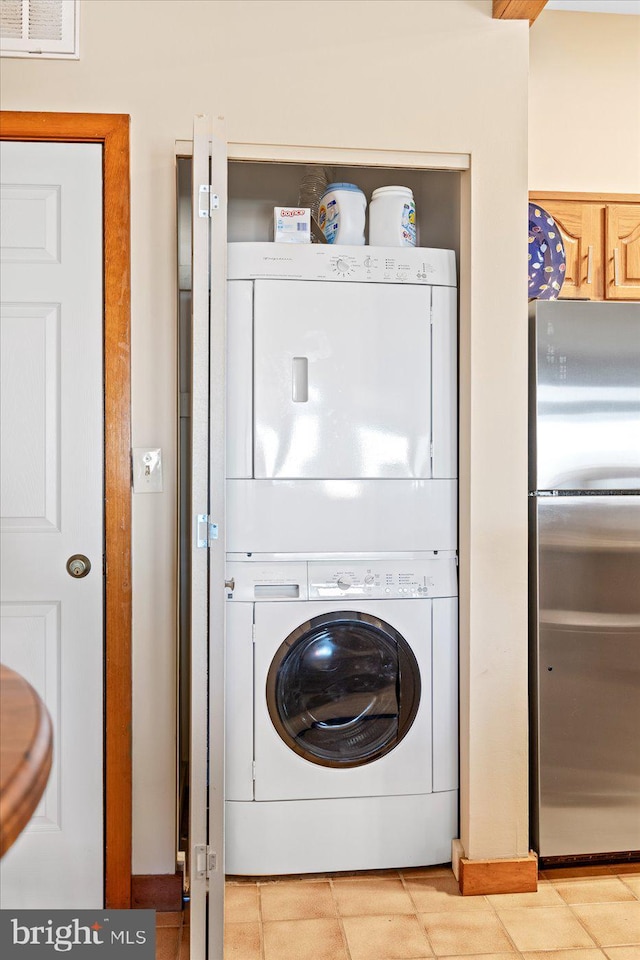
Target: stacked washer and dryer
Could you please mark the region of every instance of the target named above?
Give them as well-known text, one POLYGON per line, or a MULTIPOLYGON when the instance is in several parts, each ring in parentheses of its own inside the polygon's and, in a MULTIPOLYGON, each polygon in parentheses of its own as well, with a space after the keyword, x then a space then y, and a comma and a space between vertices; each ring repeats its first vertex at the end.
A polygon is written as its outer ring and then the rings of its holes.
POLYGON ((449 861, 458 821, 457 441, 456 279, 454 253, 445 250, 236 243, 228 247, 227 558, 226 872, 247 876, 416 866, 449 861))

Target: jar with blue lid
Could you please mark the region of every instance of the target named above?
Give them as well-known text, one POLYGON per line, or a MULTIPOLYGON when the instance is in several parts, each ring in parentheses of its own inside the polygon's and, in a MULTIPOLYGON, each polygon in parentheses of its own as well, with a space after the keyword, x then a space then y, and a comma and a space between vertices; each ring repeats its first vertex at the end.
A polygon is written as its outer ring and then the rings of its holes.
POLYGON ((321 197, 318 213, 318 219, 319 225, 328 243, 335 243, 351 245, 365 245, 365 225, 367 201, 365 195, 361 189, 352 183, 330 183, 321 197))

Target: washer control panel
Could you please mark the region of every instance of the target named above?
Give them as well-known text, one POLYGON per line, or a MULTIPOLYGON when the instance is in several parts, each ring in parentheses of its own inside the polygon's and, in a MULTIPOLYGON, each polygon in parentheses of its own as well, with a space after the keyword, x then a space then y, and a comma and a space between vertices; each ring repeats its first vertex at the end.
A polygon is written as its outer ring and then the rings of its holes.
POLYGON ((296 560, 268 560, 254 556, 241 560, 228 558, 226 569, 226 595, 228 600, 251 602, 358 599, 421 599, 458 596, 455 553, 448 551, 441 555, 434 554, 428 558, 373 560, 363 558, 296 560))
POLYGON ((416 599, 457 595, 457 578, 454 558, 407 561, 397 560, 367 562, 363 560, 339 562, 333 561, 308 561, 308 599, 334 599, 342 597, 376 599, 416 599))

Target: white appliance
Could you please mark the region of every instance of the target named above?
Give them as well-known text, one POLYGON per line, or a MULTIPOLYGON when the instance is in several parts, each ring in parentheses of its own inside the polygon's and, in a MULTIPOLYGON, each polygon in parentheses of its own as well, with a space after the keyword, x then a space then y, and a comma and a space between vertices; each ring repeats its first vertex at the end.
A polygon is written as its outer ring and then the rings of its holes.
POLYGON ((449 550, 457 546, 456 278, 454 253, 442 250, 252 243, 228 244, 227 405, 227 550, 231 552, 314 553, 449 550))
POLYGON ((226 872, 232 874, 278 874, 407 866, 449 861, 457 825, 457 513, 456 298, 454 253, 441 250, 251 243, 228 244, 226 536, 228 597, 226 635, 226 872))
POLYGON ((233 556, 228 561, 226 748, 226 873, 253 875, 387 868, 449 861, 452 837, 456 836, 458 799, 457 748, 457 583, 455 554, 422 553, 419 557, 272 561, 233 556))

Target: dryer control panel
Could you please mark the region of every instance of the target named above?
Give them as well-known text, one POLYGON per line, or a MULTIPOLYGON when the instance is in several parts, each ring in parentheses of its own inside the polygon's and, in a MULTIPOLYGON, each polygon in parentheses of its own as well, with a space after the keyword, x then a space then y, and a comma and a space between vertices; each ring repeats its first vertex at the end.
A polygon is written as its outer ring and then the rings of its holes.
POLYGON ((454 251, 433 248, 356 246, 332 244, 291 244, 260 242, 238 242, 228 244, 227 279, 283 279, 411 284, 456 287, 456 265, 454 251))

